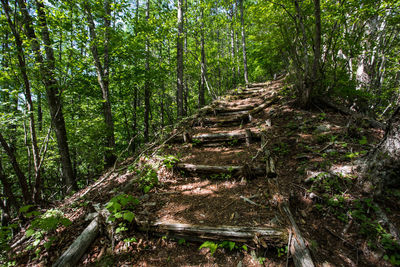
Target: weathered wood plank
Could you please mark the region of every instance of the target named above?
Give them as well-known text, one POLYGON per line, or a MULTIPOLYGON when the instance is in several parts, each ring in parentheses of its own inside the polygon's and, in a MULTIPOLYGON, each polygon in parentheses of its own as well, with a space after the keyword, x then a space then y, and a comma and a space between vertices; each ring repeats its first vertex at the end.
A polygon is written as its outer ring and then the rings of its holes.
POLYGON ((293 257, 294 263, 296 267, 314 267, 314 264, 312 260, 311 255, 308 249, 299 229, 289 208, 288 205, 284 204, 283 209, 288 217, 292 225, 292 229, 294 234, 292 238, 292 241, 289 249, 293 257))
POLYGON ((270 244, 277 245, 284 245, 287 241, 288 235, 287 230, 274 227, 252 227, 230 226, 210 226, 186 224, 165 222, 158 221, 154 223, 138 222, 139 229, 147 232, 151 231, 156 232, 167 233, 170 235, 179 235, 180 237, 185 236, 198 239, 209 240, 231 241, 238 242, 253 242, 256 236, 270 244))
POLYGON ((177 168, 186 172, 192 173, 205 174, 215 174, 226 173, 230 174, 234 176, 245 175, 249 172, 254 175, 258 176, 259 175, 264 175, 265 173, 265 168, 263 167, 255 167, 233 166, 220 166, 202 165, 198 165, 186 163, 178 163, 176 166, 177 168))

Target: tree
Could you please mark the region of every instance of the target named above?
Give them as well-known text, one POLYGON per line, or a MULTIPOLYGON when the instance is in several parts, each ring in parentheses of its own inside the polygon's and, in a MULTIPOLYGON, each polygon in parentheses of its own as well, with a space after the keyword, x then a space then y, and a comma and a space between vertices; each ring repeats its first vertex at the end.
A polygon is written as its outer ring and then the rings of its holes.
POLYGON ((240 11, 241 29, 242 44, 243 56, 244 75, 245 83, 247 84, 249 83, 248 76, 247 58, 246 45, 246 37, 244 23, 244 13, 243 0, 239 0, 240 11))
POLYGON ((98 39, 90 5, 86 0, 83 4, 83 7, 86 12, 90 35, 91 40, 90 45, 98 80, 98 82, 102 92, 103 102, 103 111, 106 128, 106 135, 105 154, 104 159, 106 167, 112 166, 116 159, 114 152, 115 148, 114 125, 112 114, 109 89, 109 77, 110 57, 109 53, 110 31, 111 9, 109 0, 105 0, 103 5, 104 11, 103 21, 104 31, 103 63, 102 65, 101 63, 97 45, 98 39))
POLYGON ((177 23, 178 27, 177 44, 177 94, 176 98, 177 104, 177 113, 178 119, 182 117, 184 113, 183 104, 183 92, 184 88, 183 71, 183 19, 183 0, 177 0, 178 5, 177 8, 177 23))
MULTIPOLYGON (((64 116, 62 110, 62 105, 60 93, 55 75, 55 63, 54 52, 52 46, 53 43, 51 39, 47 25, 43 2, 40 0, 35 1, 41 33, 41 36, 45 49, 46 60, 43 59, 41 52, 39 41, 36 36, 31 17, 28 11, 28 9, 24 0, 17 0, 22 14, 25 32, 31 43, 31 47, 36 56, 36 61, 39 65, 40 70, 42 74, 42 81, 46 89, 46 93, 51 115, 55 130, 61 161, 62 171, 64 183, 67 187, 66 191, 68 192, 72 189, 77 189, 75 178, 70 157, 66 130, 64 116)), ((41 190, 35 189, 38 193, 41 190)))

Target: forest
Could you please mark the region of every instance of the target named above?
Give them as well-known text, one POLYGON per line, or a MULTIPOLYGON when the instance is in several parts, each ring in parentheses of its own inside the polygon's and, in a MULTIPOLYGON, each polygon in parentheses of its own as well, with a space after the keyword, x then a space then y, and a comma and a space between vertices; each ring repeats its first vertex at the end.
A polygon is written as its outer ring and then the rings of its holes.
POLYGON ((400 0, 167 0, 0 0, 0 215, 0 264, 6 266, 263 266, 400 266, 400 50, 400 0))

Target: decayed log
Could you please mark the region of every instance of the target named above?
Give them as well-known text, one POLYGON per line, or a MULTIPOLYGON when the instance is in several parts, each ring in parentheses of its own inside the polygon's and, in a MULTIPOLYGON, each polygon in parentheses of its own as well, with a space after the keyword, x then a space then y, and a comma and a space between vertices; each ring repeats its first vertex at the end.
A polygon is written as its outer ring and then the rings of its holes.
POLYGON ((336 110, 344 114, 353 116, 356 118, 362 119, 366 121, 370 124, 371 127, 382 129, 385 129, 385 125, 384 124, 373 119, 367 117, 361 114, 359 114, 343 106, 341 106, 337 104, 332 101, 323 98, 319 98, 318 101, 322 103, 324 105, 331 108, 336 110))
POLYGON ((298 227, 289 208, 286 204, 283 204, 283 209, 288 217, 292 225, 292 231, 294 235, 293 235, 291 243, 289 249, 293 257, 294 263, 296 267, 313 267, 314 265, 309 251, 304 240, 298 227))
MULTIPOLYGON (((228 142, 234 140, 236 140, 241 141, 246 139, 246 132, 232 133, 227 132, 229 133, 224 133, 204 134, 200 134, 192 136, 191 137, 192 141, 196 140, 202 143, 213 143, 228 142)), ((182 136, 176 136, 175 138, 171 139, 170 143, 173 143, 184 142, 184 140, 182 136)), ((251 139, 254 140, 260 140, 260 135, 252 132, 251 135, 251 139)))
POLYGON ((76 266, 76 264, 83 255, 87 249, 92 243, 99 232, 99 223, 100 219, 97 215, 78 237, 63 254, 52 266, 55 267, 63 267, 76 266))
POLYGON ((186 172, 192 173, 205 174, 218 174, 225 173, 230 174, 233 176, 238 176, 243 175, 247 176, 248 172, 256 176, 260 176, 265 174, 265 168, 261 167, 256 167, 234 166, 219 166, 203 165, 199 165, 184 163, 178 163, 176 166, 177 168, 186 172))
POLYGON ((150 232, 167 234, 173 237, 185 238, 189 240, 214 240, 240 242, 253 242, 256 236, 258 240, 264 240, 266 243, 276 245, 283 245, 287 242, 288 234, 286 230, 274 227, 251 227, 229 226, 207 226, 164 222, 147 223, 145 222, 138 222, 139 230, 150 232))

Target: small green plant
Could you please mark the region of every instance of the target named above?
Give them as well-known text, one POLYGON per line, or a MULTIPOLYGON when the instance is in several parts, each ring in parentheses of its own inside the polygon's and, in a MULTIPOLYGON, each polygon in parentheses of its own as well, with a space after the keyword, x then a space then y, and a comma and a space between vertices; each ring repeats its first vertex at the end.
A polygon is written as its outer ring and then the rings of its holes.
POLYGON ((231 251, 235 249, 242 249, 246 251, 248 250, 247 246, 246 245, 238 246, 235 242, 231 241, 223 241, 219 243, 217 243, 210 241, 206 241, 198 248, 200 249, 205 248, 209 248, 210 250, 211 255, 213 255, 219 247, 220 248, 225 248, 230 250, 231 251))
POLYGON ((126 194, 122 194, 114 197, 106 204, 106 208, 111 214, 108 218, 108 220, 113 222, 117 220, 122 218, 124 220, 130 222, 135 218, 134 213, 130 210, 134 209, 132 208, 139 203, 139 200, 131 195, 126 194))
POLYGON ((172 155, 169 155, 165 157, 163 161, 164 166, 169 169, 172 169, 180 160, 176 157, 172 155))
POLYGON ((279 256, 279 258, 286 255, 288 251, 288 247, 286 246, 287 247, 283 247, 277 248, 278 258, 279 256))
POLYGON ((139 181, 139 185, 145 194, 149 192, 152 188, 158 184, 158 176, 156 171, 149 166, 146 166, 139 174, 140 178, 139 181))
POLYGON ((43 245, 45 249, 49 249, 50 247, 56 239, 57 237, 51 236, 59 226, 69 226, 72 222, 68 218, 64 217, 63 212, 57 209, 53 209, 47 210, 43 215, 38 215, 38 212, 30 211, 30 207, 24 206, 20 210, 23 214, 25 210, 26 211, 24 215, 27 217, 31 217, 36 216, 36 218, 32 221, 30 226, 27 230, 25 234, 28 237, 33 237, 35 241, 26 249, 35 249, 37 256, 40 251, 38 247, 45 238, 46 233, 49 236, 46 240, 43 245))
POLYGON ((320 113, 318 117, 319 120, 322 121, 326 119, 326 115, 328 114, 324 113, 320 113))
POLYGON ((284 156, 285 154, 286 156, 289 152, 289 148, 287 144, 282 142, 281 142, 277 144, 276 143, 273 149, 273 151, 284 156))
POLYGON ((197 139, 192 139, 192 145, 195 147, 200 146, 202 142, 201 140, 197 139))
POLYGON ((367 140, 366 136, 361 136, 363 137, 359 140, 358 141, 360 145, 364 145, 368 144, 368 140, 367 140))

